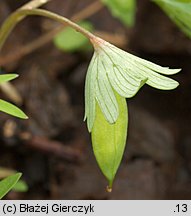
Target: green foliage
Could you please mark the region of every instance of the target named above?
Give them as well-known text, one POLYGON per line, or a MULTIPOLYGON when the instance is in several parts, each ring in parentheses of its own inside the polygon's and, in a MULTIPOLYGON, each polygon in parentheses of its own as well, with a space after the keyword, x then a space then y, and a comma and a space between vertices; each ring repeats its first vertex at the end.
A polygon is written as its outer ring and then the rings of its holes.
POLYGON ((24 119, 27 119, 28 118, 23 111, 22 111, 14 105, 10 103, 0 99, 0 111, 1 111, 14 116, 17 117, 24 119))
POLYGON ((171 19, 172 21, 176 23, 179 28, 189 37, 191 38, 191 1, 189 0, 154 0, 165 12, 171 19))
POLYGON ((114 17, 118 18, 126 25, 131 27, 133 26, 135 21, 136 5, 136 0, 101 0, 109 9, 114 17))
POLYGON ((14 191, 21 192, 27 192, 28 190, 28 186, 25 181, 21 180, 19 180, 15 185, 13 188, 14 191))
MULTIPOLYGON (((27 119, 28 118, 23 111, 22 112, 19 108, 12 104, 0 99, 0 111, 4 112, 11 115, 24 119, 27 119)), ((0 84, 11 80, 16 78, 19 76, 16 74, 2 74, 4 75, 0 75, 0 84)))
POLYGON ((0 182, 0 199, 2 199, 15 185, 18 181, 22 175, 21 173, 17 173, 17 174, 12 175, 6 178, 1 181, 0 182))
MULTIPOLYGON (((20 192, 26 192, 28 189, 28 187, 25 181, 21 180, 19 180, 13 188, 13 190, 20 192)), ((0 179, 3 179, 16 173, 16 171, 8 168, 2 167, 0 167, 0 179)))
POLYGON ((0 76, 0 84, 14 79, 18 77, 18 75, 16 74, 3 74, 1 75, 0 76))
MULTIPOLYGON (((88 39, 78 32, 77 32, 73 29, 69 27, 67 27, 60 33, 55 36, 54 40, 53 40, 56 47, 61 50, 67 52, 72 52, 80 50, 86 50, 90 47, 88 39)), ((79 23, 79 25, 87 30, 92 31, 93 29, 93 27, 91 23, 87 21, 83 21, 79 23)))
POLYGON ((126 100, 118 94, 116 92, 116 100, 118 104, 119 108, 119 115, 116 122, 114 124, 110 124, 105 118, 99 106, 97 104, 96 107, 96 116, 94 124, 92 131, 92 141, 93 149, 95 156, 100 168, 107 179, 109 183, 109 187, 112 187, 113 180, 114 178, 121 161, 123 154, 126 142, 127 129, 128 121, 128 116, 127 109, 126 100))

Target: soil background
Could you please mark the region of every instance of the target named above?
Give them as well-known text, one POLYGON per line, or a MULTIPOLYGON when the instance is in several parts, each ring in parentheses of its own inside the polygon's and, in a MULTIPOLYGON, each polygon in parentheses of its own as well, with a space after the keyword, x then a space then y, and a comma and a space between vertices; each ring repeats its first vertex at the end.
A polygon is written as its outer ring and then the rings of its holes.
MULTIPOLYGON (((23 172, 23 178, 27 183, 30 189, 25 193, 10 192, 6 199, 127 199, 191 199, 191 50, 191 42, 170 20, 158 6, 147 0, 139 0, 138 2, 135 26, 130 29, 121 24, 117 19, 113 18, 108 10, 102 6, 98 9, 94 8, 92 14, 86 17, 95 27, 97 34, 125 50, 156 63, 173 68, 182 68, 182 72, 172 77, 180 83, 179 87, 172 91, 163 91, 157 90, 145 85, 134 98, 128 100, 129 112, 129 127, 127 145, 121 166, 118 172, 112 193, 107 193, 105 189, 107 184, 97 165, 93 154, 90 137, 83 119, 84 111, 84 85, 87 68, 93 53, 92 51, 84 52, 65 53, 57 49, 51 41, 28 53, 19 56, 26 46, 56 28, 58 24, 47 19, 38 17, 31 17, 24 20, 16 27, 6 43, 0 55, 0 60, 2 64, 2 71, 8 73, 18 73, 21 77, 11 82, 18 92, 22 102, 20 106, 29 117, 29 120, 20 120, 2 113, 0 117, 0 166, 23 172)), ((90 0, 53 0, 43 7, 68 17, 72 17, 96 1, 90 0)), ((0 0, 0 23, 2 23, 8 15, 27 1, 0 0)), ((0 97, 10 101, 10 97, 15 93, 12 89, 10 95, 1 91, 0 97)))

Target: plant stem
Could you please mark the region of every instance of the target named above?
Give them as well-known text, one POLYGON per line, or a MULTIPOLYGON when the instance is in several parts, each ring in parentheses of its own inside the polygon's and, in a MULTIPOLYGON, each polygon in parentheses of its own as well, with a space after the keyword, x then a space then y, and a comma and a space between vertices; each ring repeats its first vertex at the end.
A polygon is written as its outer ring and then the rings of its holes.
MULTIPOLYGON (((77 31, 83 34, 83 35, 91 40, 92 39, 96 37, 91 33, 70 20, 66 18, 46 10, 40 9, 24 9, 27 7, 23 7, 11 15, 10 16, 4 23, 1 29, 0 30, 0 51, 6 39, 10 33, 17 23, 21 21, 22 19, 28 15, 35 15, 47 17, 54 20, 64 24, 73 28, 77 31)), ((44 1, 46 0, 42 0, 44 1)))
POLYGON ((35 15, 47 17, 54 20, 64 24, 71 27, 82 34, 86 37, 90 39, 96 38, 95 37, 95 35, 94 35, 90 32, 80 26, 69 19, 66 18, 60 15, 58 15, 52 12, 46 11, 48 10, 38 9, 34 9, 32 10, 23 10, 22 13, 24 13, 26 15, 35 15))
POLYGON ((32 9, 37 8, 45 4, 50 1, 52 0, 33 0, 29 2, 24 5, 20 8, 17 10, 26 9, 32 9))
MULTIPOLYGON (((55 35, 64 30, 65 26, 62 25, 64 24, 60 24, 60 25, 49 32, 39 37, 33 41, 27 44, 22 47, 18 48, 9 54, 5 56, 0 57, 0 66, 4 66, 23 57, 24 56, 33 52, 43 46, 52 41, 55 35)), ((75 22, 78 22, 82 20, 87 18, 87 17, 91 16, 101 10, 104 6, 100 1, 95 1, 82 10, 71 17, 71 20, 75 22)), ((98 31, 98 35, 99 37, 99 33, 98 31)))
POLYGON ((5 41, 12 30, 16 25, 19 22, 23 19, 25 18, 26 14, 21 13, 25 10, 31 10, 35 8, 37 8, 41 6, 51 0, 33 0, 23 6, 17 10, 12 14, 9 16, 0 29, 0 51, 5 41))

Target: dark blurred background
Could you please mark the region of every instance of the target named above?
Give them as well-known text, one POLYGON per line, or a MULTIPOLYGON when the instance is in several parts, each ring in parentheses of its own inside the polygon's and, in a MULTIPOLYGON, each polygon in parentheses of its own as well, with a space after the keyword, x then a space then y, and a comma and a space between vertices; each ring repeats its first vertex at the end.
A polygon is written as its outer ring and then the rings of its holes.
MULTIPOLYGON (((92 150, 90 136, 83 121, 84 109, 84 83, 88 65, 92 55, 92 51, 82 52, 65 53, 57 49, 50 40, 44 41, 49 32, 54 33, 54 29, 58 27, 57 23, 41 17, 29 17, 19 24, 8 39, 0 56, 3 72, 19 73, 20 77, 11 83, 14 88, 0 93, 1 98, 10 99, 21 107, 29 117, 29 120, 20 120, 2 113, 0 117, 0 166, 22 172, 29 189, 26 193, 11 192, 6 198, 11 199, 191 199, 191 49, 191 42, 169 19, 157 5, 147 0, 139 0, 137 5, 136 22, 133 28, 127 28, 118 20, 112 17, 111 13, 96 0, 54 0, 43 7, 70 18, 77 15, 83 10, 93 4, 90 11, 83 16, 93 24, 97 34, 125 50, 159 64, 173 68, 182 68, 182 72, 172 77, 181 83, 175 91, 162 91, 146 86, 132 99, 128 99, 129 111, 129 127, 126 151, 114 184, 113 192, 109 194, 105 189, 107 184, 96 163, 92 150)), ((28 1, 24 0, 17 1, 7 0, 0 0, 0 22, 2 23, 10 13, 28 1)))

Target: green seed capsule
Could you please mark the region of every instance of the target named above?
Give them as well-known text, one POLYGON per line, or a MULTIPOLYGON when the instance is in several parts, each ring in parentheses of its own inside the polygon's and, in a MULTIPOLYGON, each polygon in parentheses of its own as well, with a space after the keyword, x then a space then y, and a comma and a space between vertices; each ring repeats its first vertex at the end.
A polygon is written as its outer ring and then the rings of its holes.
POLYGON ((110 124, 105 118, 103 114, 98 105, 96 105, 96 116, 94 124, 92 131, 92 141, 93 149, 96 159, 101 170, 107 179, 109 183, 109 190, 111 190, 113 182, 115 176, 121 161, 124 151, 126 142, 128 122, 128 113, 127 106, 125 98, 121 97, 120 95, 116 93, 116 98, 118 103, 119 109, 119 115, 117 120, 114 124, 110 124))

